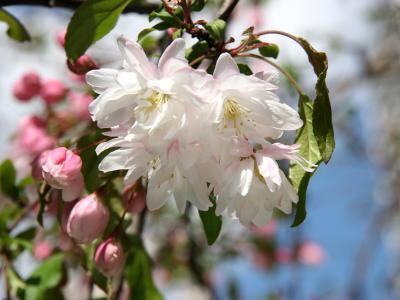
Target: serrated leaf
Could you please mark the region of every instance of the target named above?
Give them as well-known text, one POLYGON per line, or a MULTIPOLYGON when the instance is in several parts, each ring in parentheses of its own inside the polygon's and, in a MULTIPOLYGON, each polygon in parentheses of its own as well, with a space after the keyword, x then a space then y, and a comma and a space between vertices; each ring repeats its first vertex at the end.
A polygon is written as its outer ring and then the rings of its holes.
MULTIPOLYGON (((305 95, 300 95, 299 104, 299 114, 304 123, 303 127, 297 132, 296 143, 300 144, 299 154, 307 160, 315 165, 319 165, 322 160, 314 133, 312 120, 313 112, 313 104, 309 97, 305 95)), ((293 187, 298 193, 299 197, 299 201, 297 205, 295 217, 292 226, 293 227, 300 225, 306 217, 306 196, 308 184, 310 179, 316 171, 316 168, 313 173, 307 172, 300 166, 295 164, 290 166, 289 174, 293 187)))
POLYGON ((263 56, 266 57, 271 57, 276 59, 278 57, 279 53, 279 48, 276 44, 272 44, 271 42, 271 44, 258 48, 259 53, 263 56))
POLYGON ((201 11, 204 7, 207 2, 207 0, 194 0, 193 2, 192 0, 191 7, 191 11, 201 11))
POLYGON ((180 26, 179 20, 176 20, 176 17, 181 20, 183 20, 183 11, 181 7, 178 7, 174 12, 175 17, 173 16, 163 9, 154 11, 153 12, 149 14, 149 20, 150 22, 157 18, 158 18, 168 25, 168 27, 177 28, 181 27, 180 26))
POLYGON ((16 171, 13 164, 11 160, 5 160, 0 166, 0 189, 4 195, 5 195, 12 199, 17 199, 19 195, 19 193, 18 189, 16 185, 16 171))
POLYGON ((111 1, 107 0, 87 0, 78 8, 72 17, 67 29, 65 45, 66 53, 69 59, 75 60, 85 53, 86 50, 95 42, 103 37, 114 28, 120 15, 125 8, 132 0, 115 0, 111 1))
POLYGON ((226 26, 226 22, 225 21, 220 19, 217 19, 213 21, 204 25, 205 29, 210 33, 212 37, 218 41, 222 41, 224 38, 226 26))
POLYGON ((19 42, 30 41, 31 39, 30 35, 20 21, 14 16, 2 8, 0 8, 0 21, 5 22, 8 26, 7 35, 11 38, 19 42))
POLYGON ((208 245, 212 245, 217 239, 220 233, 222 226, 222 216, 218 216, 215 214, 216 208, 216 200, 214 195, 210 195, 210 199, 213 204, 214 205, 208 209, 210 210, 204 211, 200 211, 199 209, 199 214, 202 222, 205 234, 207 239, 208 245))
POLYGON ((143 247, 142 243, 136 243, 131 249, 128 253, 125 266, 125 277, 130 287, 131 291, 131 299, 152 300, 162 300, 163 298, 161 294, 156 287, 153 281, 151 267, 151 262, 150 258, 143 247))
POLYGON ((314 102, 314 109, 313 118, 314 132, 321 155, 325 163, 328 163, 331 157, 335 147, 334 132, 332 121, 332 113, 328 89, 326 83, 326 79, 328 67, 328 62, 326 54, 322 52, 319 52, 312 47, 307 41, 301 38, 297 38, 308 55, 309 60, 313 67, 315 73, 318 77, 317 83, 315 88, 316 90, 316 98, 314 102))

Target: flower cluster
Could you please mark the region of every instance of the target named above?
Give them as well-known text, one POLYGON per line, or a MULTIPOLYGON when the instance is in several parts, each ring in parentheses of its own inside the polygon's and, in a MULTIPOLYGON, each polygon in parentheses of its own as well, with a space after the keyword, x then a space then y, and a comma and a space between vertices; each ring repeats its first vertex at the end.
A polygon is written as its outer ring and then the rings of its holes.
POLYGON ((233 58, 227 53, 221 54, 216 63, 213 75, 209 75, 203 68, 193 69, 184 57, 185 43, 183 39, 176 39, 164 52, 156 65, 149 61, 140 45, 120 36, 118 43, 124 60, 122 70, 102 69, 90 71, 86 77, 87 82, 99 96, 89 107, 93 119, 100 128, 111 128, 106 135, 113 138, 97 146, 97 154, 111 148, 118 148, 105 157, 99 166, 102 171, 126 170, 125 183, 132 183, 144 177, 147 181, 147 205, 150 210, 158 209, 170 199, 175 201, 179 211, 184 212, 187 200, 200 210, 207 210, 213 205, 209 198, 211 192, 216 196, 216 213, 221 214, 225 211, 236 217, 245 225, 254 224, 260 227, 269 220, 275 207, 290 214, 293 203, 297 202, 298 197, 276 160, 290 159, 308 171, 312 171, 312 165, 298 154, 299 145, 287 145, 272 142, 286 131, 299 129, 303 124, 297 112, 281 101, 274 92, 277 88, 270 73, 261 72, 250 76, 242 74, 233 58))

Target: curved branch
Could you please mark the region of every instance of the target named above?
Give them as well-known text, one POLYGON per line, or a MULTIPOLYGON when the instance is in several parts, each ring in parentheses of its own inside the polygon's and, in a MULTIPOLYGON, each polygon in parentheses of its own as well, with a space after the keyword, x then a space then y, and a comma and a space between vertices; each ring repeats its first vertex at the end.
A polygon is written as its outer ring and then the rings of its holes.
MULTIPOLYGON (((75 0, 67 1, 69 0, 2 0, 0 3, 0 7, 5 6, 23 5, 30 6, 40 6, 52 8, 63 8, 75 10, 83 3, 83 1, 75 0)), ((132 13, 147 14, 153 11, 159 7, 159 4, 149 3, 135 3, 128 5, 124 11, 124 13, 132 13)))

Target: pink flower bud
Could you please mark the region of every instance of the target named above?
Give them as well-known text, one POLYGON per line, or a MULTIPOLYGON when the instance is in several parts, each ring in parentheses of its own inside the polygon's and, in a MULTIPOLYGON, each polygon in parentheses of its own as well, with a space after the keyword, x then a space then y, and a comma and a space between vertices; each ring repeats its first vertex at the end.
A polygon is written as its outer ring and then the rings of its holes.
POLYGON ((57 80, 45 80, 47 81, 43 82, 42 87, 40 91, 40 94, 44 101, 48 104, 52 104, 56 103, 60 101, 64 98, 68 91, 68 90, 63 83, 57 80))
POLYGON ((36 156, 42 153, 42 152, 51 148, 56 144, 56 138, 49 136, 44 128, 44 122, 40 119, 36 117, 28 117, 21 120, 21 121, 18 127, 18 132, 16 138, 16 142, 18 146, 21 153, 26 153, 31 155, 35 157, 36 156))
POLYGON ((136 191, 132 192, 131 189, 132 187, 129 186, 125 188, 122 196, 124 205, 130 213, 138 213, 142 212, 146 205, 146 196, 147 194, 145 189, 141 187, 139 187, 136 191))
POLYGON ((45 151, 40 159, 44 163, 42 166, 42 174, 45 181, 51 186, 57 189, 63 189, 63 201, 72 201, 78 198, 83 189, 83 178, 81 172, 82 161, 78 155, 69 150, 64 147, 60 147, 49 151, 45 151))
POLYGON ((39 241, 34 244, 33 254, 36 259, 40 260, 44 260, 50 256, 52 254, 53 250, 53 245, 47 241, 39 241))
POLYGON ((109 212, 106 206, 99 200, 95 194, 91 194, 80 200, 73 208, 69 216, 67 224, 67 233, 79 243, 90 243, 101 235, 107 226, 109 218, 109 212))
POLYGON ((324 251, 321 246, 314 242, 304 242, 299 246, 298 251, 298 258, 301 263, 312 266, 316 266, 322 264, 325 259, 325 255, 324 251))
POLYGON ((13 93, 16 98, 21 101, 25 102, 30 100, 40 92, 41 86, 41 82, 40 78, 38 74, 34 72, 27 72, 17 80, 13 87, 13 93))
POLYGON ((68 95, 69 101, 71 105, 70 104, 70 109, 72 113, 73 113, 75 117, 81 120, 90 120, 90 114, 88 108, 89 104, 93 101, 93 97, 91 95, 84 93, 70 92, 68 95))
POLYGON ((118 241, 113 238, 109 238, 101 243, 97 248, 95 254, 94 260, 97 268, 105 274, 111 276, 115 276, 119 275, 122 271, 124 266, 125 258, 123 250, 121 245, 118 241))
POLYGON ((65 29, 62 30, 57 32, 56 37, 57 42, 63 49, 65 45, 65 38, 67 30, 65 29))
POLYGON ((278 263, 282 263, 283 264, 288 263, 291 261, 292 257, 292 251, 288 248, 283 247, 278 249, 277 249, 275 253, 275 258, 278 263))
POLYGON ((98 69, 98 67, 96 64, 89 55, 86 54, 81 56, 74 62, 71 60, 67 60, 67 65, 70 71, 76 74, 81 75, 85 74, 89 71, 94 69, 98 69))

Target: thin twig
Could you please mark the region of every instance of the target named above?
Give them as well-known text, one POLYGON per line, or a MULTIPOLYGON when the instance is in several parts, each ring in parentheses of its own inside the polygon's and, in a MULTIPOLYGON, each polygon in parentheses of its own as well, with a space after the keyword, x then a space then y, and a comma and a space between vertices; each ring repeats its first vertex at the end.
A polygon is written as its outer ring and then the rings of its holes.
POLYGON ((236 56, 245 57, 249 57, 256 58, 262 60, 271 65, 278 70, 284 75, 286 76, 296 90, 300 95, 304 95, 305 94, 297 82, 290 74, 290 73, 280 66, 274 62, 262 56, 250 53, 241 53, 243 54, 239 54, 236 56))

